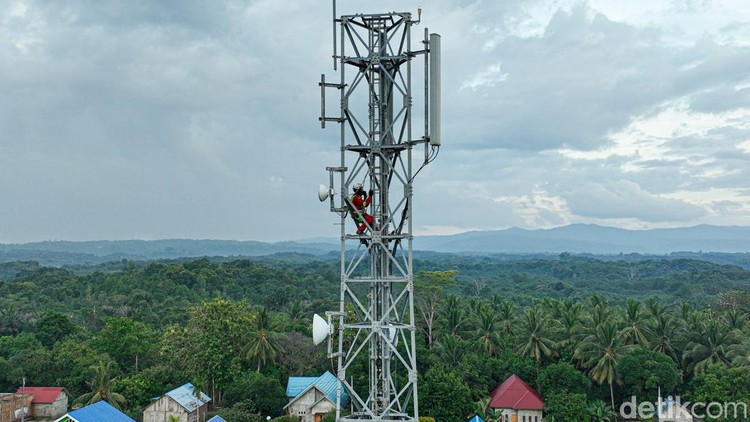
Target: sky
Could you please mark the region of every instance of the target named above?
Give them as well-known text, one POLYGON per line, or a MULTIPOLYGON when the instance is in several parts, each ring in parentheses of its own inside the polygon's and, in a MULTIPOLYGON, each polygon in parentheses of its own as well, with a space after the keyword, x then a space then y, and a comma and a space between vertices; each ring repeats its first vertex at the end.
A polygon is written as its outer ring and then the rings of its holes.
MULTIPOLYGON (((331 2, 327 0, 32 1, 0 0, 0 243, 70 240, 194 238, 275 241, 339 235, 338 220, 316 197, 317 186, 329 179, 325 167, 339 164, 339 137, 334 123, 320 129, 320 74, 333 81, 331 2)), ((471 230, 542 229, 583 222, 632 229, 699 225, 750 225, 750 3, 745 0, 454 0, 388 1, 338 0, 338 13, 423 12, 417 38, 426 27, 442 36, 442 146, 440 156, 415 179, 414 228, 417 235, 452 234, 471 230)))

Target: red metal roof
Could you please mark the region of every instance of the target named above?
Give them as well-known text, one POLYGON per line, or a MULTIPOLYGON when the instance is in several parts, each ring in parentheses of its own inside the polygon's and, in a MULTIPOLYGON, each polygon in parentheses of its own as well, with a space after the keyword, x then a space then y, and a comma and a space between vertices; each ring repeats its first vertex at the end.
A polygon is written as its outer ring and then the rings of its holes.
POLYGON ((22 387, 17 390, 16 394, 20 394, 33 395, 34 397, 32 403, 54 403, 58 396, 65 390, 61 387, 25 387, 25 389, 22 387))
POLYGON ((507 379, 490 393, 490 402, 489 407, 497 409, 532 410, 543 410, 544 406, 543 400, 537 392, 526 384, 523 380, 514 374, 507 379))

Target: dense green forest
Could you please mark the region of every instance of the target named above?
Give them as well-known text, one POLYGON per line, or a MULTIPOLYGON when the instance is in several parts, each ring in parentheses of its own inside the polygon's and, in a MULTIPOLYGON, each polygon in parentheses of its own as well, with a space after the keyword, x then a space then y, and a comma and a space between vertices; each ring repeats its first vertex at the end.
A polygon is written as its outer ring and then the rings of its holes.
MULTIPOLYGON (((750 309, 750 269, 693 259, 607 259, 566 254, 553 257, 502 257, 437 254, 416 259, 416 295, 419 332, 420 412, 442 422, 459 421, 474 413, 493 419, 485 397, 513 372, 544 395, 548 420, 572 421, 610 420, 620 404, 631 396, 655 402, 658 390, 694 401, 750 401, 750 324, 746 323, 750 309)), ((265 420, 266 415, 278 415, 286 402, 285 385, 289 375, 318 375, 333 368, 323 347, 313 347, 309 330, 312 313, 336 309, 339 290, 338 261, 332 258, 295 254, 252 259, 203 259, 150 262, 117 261, 93 266, 45 267, 31 261, 0 263, 0 391, 15 391, 24 376, 29 385, 64 386, 74 398, 88 399, 93 391, 136 418, 151 399, 190 380, 214 398, 217 413, 232 421, 265 420)))

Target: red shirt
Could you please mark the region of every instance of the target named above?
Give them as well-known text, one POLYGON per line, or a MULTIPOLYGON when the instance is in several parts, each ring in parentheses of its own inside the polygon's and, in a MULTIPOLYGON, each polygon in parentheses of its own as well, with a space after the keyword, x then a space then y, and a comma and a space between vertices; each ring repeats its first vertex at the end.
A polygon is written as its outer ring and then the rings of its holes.
POLYGON ((361 194, 354 194, 352 198, 352 203, 356 209, 363 211, 364 211, 365 207, 370 205, 372 201, 372 196, 368 196, 364 201, 361 194))

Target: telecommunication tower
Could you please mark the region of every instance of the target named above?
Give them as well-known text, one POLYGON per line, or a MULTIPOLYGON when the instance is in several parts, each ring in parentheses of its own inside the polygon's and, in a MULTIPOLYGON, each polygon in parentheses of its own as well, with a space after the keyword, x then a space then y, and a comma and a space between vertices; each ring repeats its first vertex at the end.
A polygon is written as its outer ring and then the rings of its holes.
POLYGON ((413 231, 413 181, 419 170, 436 158, 440 145, 440 36, 425 29, 423 38, 412 41, 412 29, 421 22, 421 8, 415 21, 411 13, 358 14, 337 16, 335 0, 333 4, 333 66, 340 76, 338 82, 328 82, 321 74, 321 128, 332 122, 338 125, 340 140, 340 165, 326 168, 329 174, 329 184, 320 186, 318 196, 321 201, 330 200, 330 210, 339 216, 341 247, 340 253, 341 291, 338 311, 326 312, 326 320, 315 314, 312 334, 317 345, 328 337, 328 353, 337 363, 337 421, 418 421, 418 402, 412 249, 413 231), (363 184, 365 192, 370 191, 371 202, 362 210, 353 204, 354 184, 363 184), (333 91, 340 104, 339 113, 326 115, 326 95, 333 91), (414 116, 414 102, 422 102, 423 116, 414 116), (414 74, 420 75, 416 84, 421 92, 416 98, 412 89, 414 74), (421 130, 415 130, 412 120, 419 120, 421 130), (350 404, 346 406, 343 398, 349 398, 350 404))

